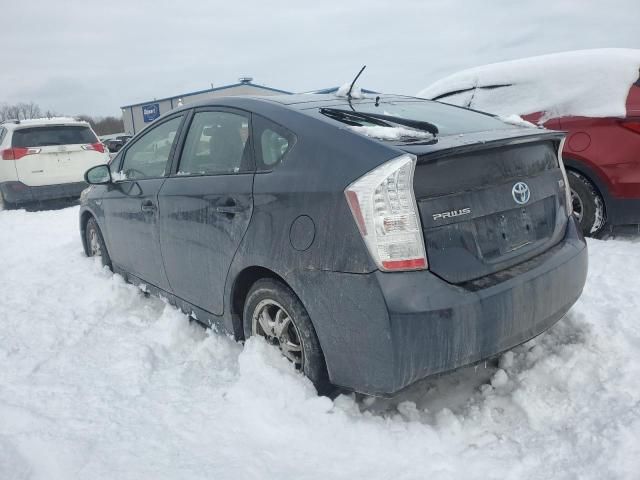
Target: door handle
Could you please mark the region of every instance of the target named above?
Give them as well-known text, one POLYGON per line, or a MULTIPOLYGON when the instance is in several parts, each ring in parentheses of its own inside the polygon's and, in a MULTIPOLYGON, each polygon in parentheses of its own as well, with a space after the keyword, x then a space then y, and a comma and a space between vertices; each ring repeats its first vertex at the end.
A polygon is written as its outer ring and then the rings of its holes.
POLYGON ((149 200, 150 201, 146 201, 142 202, 141 206, 141 210, 144 212, 151 213, 155 212, 157 208, 153 202, 149 200))

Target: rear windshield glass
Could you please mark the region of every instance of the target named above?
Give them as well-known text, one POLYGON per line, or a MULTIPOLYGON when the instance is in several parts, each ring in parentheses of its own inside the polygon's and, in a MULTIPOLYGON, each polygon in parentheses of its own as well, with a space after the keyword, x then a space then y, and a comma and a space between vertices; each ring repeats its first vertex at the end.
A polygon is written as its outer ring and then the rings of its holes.
POLYGON ((89 127, 83 126, 45 126, 41 127, 23 128, 14 131, 12 141, 12 147, 34 147, 58 145, 89 144, 96 143, 97 139, 89 127))
MULTIPOLYGON (((384 115, 392 117, 398 117, 403 119, 431 123, 437 127, 439 135, 451 135, 483 131, 515 128, 491 116, 473 111, 436 102, 428 101, 385 101, 377 104, 373 103, 354 103, 353 107, 355 111, 360 113, 384 115)), ((365 121, 362 126, 367 126, 365 121)))

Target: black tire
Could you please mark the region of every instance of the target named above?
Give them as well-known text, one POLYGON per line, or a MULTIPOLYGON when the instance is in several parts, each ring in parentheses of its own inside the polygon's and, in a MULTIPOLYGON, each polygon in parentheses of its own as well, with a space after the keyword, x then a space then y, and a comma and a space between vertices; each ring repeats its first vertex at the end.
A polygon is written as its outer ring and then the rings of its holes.
POLYGON ((112 269, 111 260, 99 227, 95 219, 92 216, 87 222, 85 230, 86 252, 87 256, 91 257, 96 256, 101 256, 102 265, 112 269), (94 242, 97 242, 98 251, 94 242))
POLYGON ((606 224, 606 218, 604 204, 602 197, 590 180, 575 171, 567 171, 568 175, 569 185, 571 190, 574 214, 578 220, 582 233, 586 236, 597 236, 604 228, 606 224))
POLYGON ((243 313, 243 326, 245 338, 248 338, 254 334, 254 316, 259 314, 261 310, 268 308, 271 303, 274 309, 281 306, 290 319, 292 326, 300 341, 302 357, 301 366, 289 357, 279 342, 275 339, 263 334, 260 322, 256 320, 257 334, 262 336, 269 342, 278 347, 285 357, 292 361, 298 370, 302 371, 312 382, 320 395, 330 395, 334 390, 329 381, 323 353, 311 320, 305 308, 297 296, 290 288, 280 281, 272 278, 259 279, 248 292, 243 313))

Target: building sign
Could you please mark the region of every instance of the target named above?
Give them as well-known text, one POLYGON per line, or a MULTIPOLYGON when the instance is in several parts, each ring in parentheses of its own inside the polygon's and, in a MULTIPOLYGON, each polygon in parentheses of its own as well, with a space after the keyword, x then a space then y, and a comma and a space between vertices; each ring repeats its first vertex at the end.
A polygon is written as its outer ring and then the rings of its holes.
POLYGON ((147 123, 152 122, 160 116, 160 109, 158 103, 153 103, 155 104, 150 104, 142 106, 143 118, 144 122, 147 123))

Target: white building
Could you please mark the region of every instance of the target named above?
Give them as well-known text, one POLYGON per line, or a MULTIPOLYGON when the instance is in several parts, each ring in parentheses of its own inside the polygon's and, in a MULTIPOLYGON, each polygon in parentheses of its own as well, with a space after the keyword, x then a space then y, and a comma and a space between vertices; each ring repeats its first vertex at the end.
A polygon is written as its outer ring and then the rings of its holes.
POLYGON ((121 107, 122 111, 125 132, 131 134, 137 133, 161 115, 181 105, 185 105, 207 99, 224 96, 241 95, 273 95, 290 94, 291 92, 281 90, 252 83, 252 77, 240 77, 239 83, 183 94, 165 98, 147 101, 121 107))

